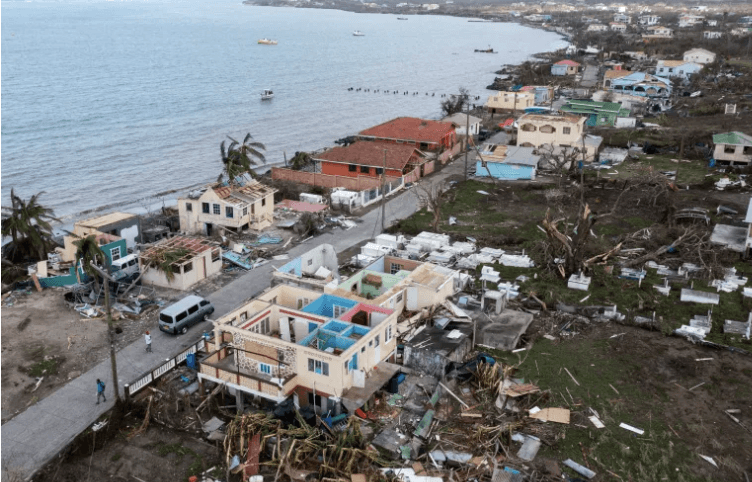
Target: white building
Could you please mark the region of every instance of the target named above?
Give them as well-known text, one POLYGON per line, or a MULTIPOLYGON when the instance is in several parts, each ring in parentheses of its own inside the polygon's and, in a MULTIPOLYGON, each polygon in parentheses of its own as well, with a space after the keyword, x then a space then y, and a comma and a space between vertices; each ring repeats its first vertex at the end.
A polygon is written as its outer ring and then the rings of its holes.
POLYGON ((610 22, 610 29, 613 31, 622 32, 626 32, 627 28, 627 25, 623 23, 614 22, 610 22))
POLYGON ((471 116, 461 113, 457 113, 453 115, 442 119, 442 122, 450 122, 456 124, 455 131, 456 135, 461 136, 466 136, 465 129, 469 126, 470 135, 477 135, 480 129, 481 119, 470 115, 471 116))
POLYGON ((681 78, 684 80, 688 80, 691 75, 699 72, 703 67, 702 65, 697 63, 683 61, 661 60, 657 62, 656 71, 656 75, 664 77, 675 78, 681 78))
POLYGON ((660 19, 660 17, 655 15, 641 15, 638 21, 640 25, 647 26, 652 26, 657 25, 660 19))
POLYGON ((681 17, 680 16, 678 26, 680 28, 686 28, 693 27, 700 24, 704 21, 704 17, 696 15, 685 15, 681 17))
POLYGON ((706 39, 720 39, 722 35, 722 32, 718 31, 707 31, 707 30, 703 32, 703 37, 706 39))
POLYGON ((716 58, 716 54, 708 50, 700 48, 694 48, 684 52, 683 60, 689 62, 694 62, 700 64, 709 64, 714 62, 716 58))
POLYGON ((608 26, 601 24, 590 24, 587 29, 586 31, 591 32, 604 32, 608 30, 608 26))

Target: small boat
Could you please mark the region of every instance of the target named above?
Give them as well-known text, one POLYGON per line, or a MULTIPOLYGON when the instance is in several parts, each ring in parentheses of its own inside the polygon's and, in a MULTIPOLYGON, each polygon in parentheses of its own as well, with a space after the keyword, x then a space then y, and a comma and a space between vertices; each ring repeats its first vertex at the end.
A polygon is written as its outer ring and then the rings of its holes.
POLYGON ((272 90, 268 90, 268 88, 266 91, 265 89, 261 95, 261 100, 269 100, 273 98, 274 96, 274 94, 272 90))
POLYGON ((474 52, 479 53, 496 53, 498 52, 494 52, 493 48, 491 48, 490 45, 488 49, 475 49, 474 52))
POLYGON ((408 20, 408 18, 404 17, 398 17, 397 20, 408 20))
POLYGON ((261 38, 263 39, 258 40, 258 44, 269 45, 277 45, 278 42, 275 40, 270 39, 266 38, 261 38))
POLYGON ((353 36, 363 36, 366 35, 362 32, 358 30, 357 30, 353 32, 353 36))

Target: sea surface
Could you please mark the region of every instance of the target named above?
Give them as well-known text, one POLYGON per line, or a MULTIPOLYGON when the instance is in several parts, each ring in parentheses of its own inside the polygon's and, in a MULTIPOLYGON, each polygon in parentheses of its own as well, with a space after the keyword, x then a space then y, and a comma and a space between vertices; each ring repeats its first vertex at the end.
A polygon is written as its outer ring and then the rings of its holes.
POLYGON ((567 44, 559 35, 510 23, 476 23, 464 18, 437 16, 408 16, 409 21, 398 21, 396 15, 360 14, 331 10, 247 6, 237 0, 33 1, 2 1, 1 107, 2 123, 2 206, 8 206, 11 187, 24 198, 44 190, 41 201, 66 221, 102 210, 145 211, 173 200, 178 194, 215 179, 221 170, 219 143, 230 135, 239 140, 248 132, 265 145, 268 162, 279 162, 299 151, 310 151, 333 145, 333 141, 400 115, 439 119, 441 96, 465 87, 483 103, 491 92, 485 89, 501 65, 518 63, 539 52, 561 48, 567 44), (260 101, 263 88, 275 91, 274 100, 260 101), (263 37, 279 40, 276 47, 256 44, 263 37), (490 45, 498 54, 473 53, 490 45), (354 30, 361 30, 366 36, 352 36, 354 30))

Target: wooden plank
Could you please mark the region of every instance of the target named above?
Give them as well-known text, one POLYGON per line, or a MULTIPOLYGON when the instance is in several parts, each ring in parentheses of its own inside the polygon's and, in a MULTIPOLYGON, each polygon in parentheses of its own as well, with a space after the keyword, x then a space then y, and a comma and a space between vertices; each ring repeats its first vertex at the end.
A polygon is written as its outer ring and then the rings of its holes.
POLYGON ((255 433, 251 439, 248 450, 247 461, 245 465, 245 479, 258 474, 259 468, 260 443, 261 437, 260 433, 255 433))
POLYGON ((35 273, 31 275, 31 278, 34 284, 37 291, 40 292, 41 292, 43 288, 42 287, 40 283, 36 274, 35 273))

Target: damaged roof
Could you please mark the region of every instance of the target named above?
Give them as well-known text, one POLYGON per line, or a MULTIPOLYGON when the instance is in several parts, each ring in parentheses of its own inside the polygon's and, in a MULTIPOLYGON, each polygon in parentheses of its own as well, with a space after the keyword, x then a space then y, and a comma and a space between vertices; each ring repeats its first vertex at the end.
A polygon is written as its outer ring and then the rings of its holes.
POLYGON ((713 135, 713 142, 716 144, 722 144, 745 145, 752 145, 752 136, 736 131, 724 133, 713 135))
POLYGON ((219 198, 224 200, 229 198, 233 198, 238 201, 245 202, 252 202, 263 198, 270 194, 273 194, 276 190, 259 182, 254 180, 242 186, 217 185, 212 188, 219 198))
POLYGON ((189 261, 194 257, 207 250, 219 248, 219 244, 214 242, 185 236, 175 236, 162 241, 150 247, 140 255, 141 259, 148 262, 154 258, 158 258, 160 254, 167 250, 185 249, 189 253, 172 264, 180 264, 189 261))

